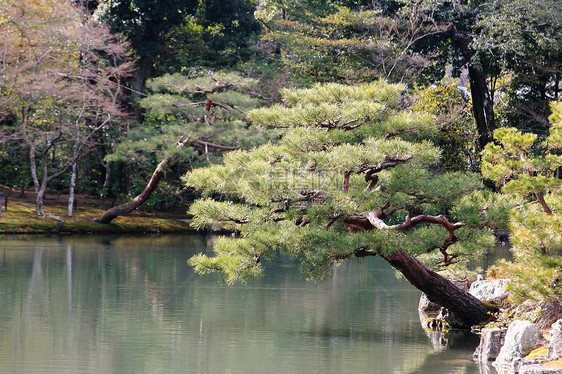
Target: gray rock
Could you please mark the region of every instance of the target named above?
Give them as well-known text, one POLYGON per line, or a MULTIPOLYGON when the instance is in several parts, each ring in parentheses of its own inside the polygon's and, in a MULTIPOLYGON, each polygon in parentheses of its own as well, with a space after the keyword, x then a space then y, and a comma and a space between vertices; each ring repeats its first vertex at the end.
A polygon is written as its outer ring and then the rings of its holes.
POLYGON ((494 280, 478 280, 472 283, 468 292, 480 300, 502 301, 508 297, 507 287, 508 279, 496 279, 494 280))
POLYGON ((492 361, 496 359, 501 349, 504 344, 507 328, 485 328, 487 329, 482 329, 481 334, 480 343, 473 355, 474 360, 478 362, 485 363, 492 361))
POLYGON ((418 311, 426 313, 437 313, 440 311, 441 307, 440 305, 429 300, 425 293, 422 293, 420 298, 418 307, 418 311))
POLYGON ((556 373, 561 374, 562 372, 562 368, 547 367, 539 364, 534 364, 530 365, 526 365, 522 366, 519 370, 519 374, 551 374, 556 373))
POLYGON ((554 360, 558 359, 562 357, 562 319, 557 320, 551 327, 550 337, 550 345, 548 354, 549 358, 554 360))
POLYGON ((498 356, 493 365, 500 371, 502 371, 506 368, 508 368, 514 372, 517 372, 522 358, 531 352, 537 342, 541 337, 540 331, 536 325, 528 321, 516 320, 510 324, 505 337, 505 342, 498 356))

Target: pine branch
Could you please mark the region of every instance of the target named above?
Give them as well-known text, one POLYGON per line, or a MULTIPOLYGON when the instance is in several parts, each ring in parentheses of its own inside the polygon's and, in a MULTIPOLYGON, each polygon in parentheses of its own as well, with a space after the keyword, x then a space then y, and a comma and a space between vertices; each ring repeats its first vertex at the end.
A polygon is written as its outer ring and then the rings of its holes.
POLYGON ((214 143, 208 142, 201 140, 196 140, 195 142, 197 146, 205 148, 205 149, 210 148, 214 148, 220 150, 227 151, 231 151, 239 149, 236 147, 232 147, 214 143))
POLYGON ((465 225, 461 222, 453 223, 449 222, 447 218, 443 215, 435 216, 423 214, 412 217, 408 214, 402 223, 394 225, 387 225, 383 220, 385 207, 389 207, 387 203, 386 205, 379 208, 373 211, 367 212, 365 216, 372 226, 380 230, 396 230, 407 231, 419 224, 423 223, 438 224, 444 227, 448 232, 450 238, 454 237, 455 230, 465 225))

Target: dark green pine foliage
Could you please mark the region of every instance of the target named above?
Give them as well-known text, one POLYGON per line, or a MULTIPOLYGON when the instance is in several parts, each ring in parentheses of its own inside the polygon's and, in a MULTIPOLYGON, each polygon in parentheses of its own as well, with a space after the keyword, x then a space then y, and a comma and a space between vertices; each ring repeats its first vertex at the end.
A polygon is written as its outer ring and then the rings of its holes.
POLYGON ((141 56, 149 56, 152 58, 161 50, 160 38, 162 34, 167 32, 175 25, 179 24, 184 20, 186 15, 193 13, 196 9, 198 2, 195 0, 171 0, 167 1, 151 0, 106 0, 99 5, 96 11, 97 16, 108 23, 113 30, 124 34, 131 43, 134 50, 141 56))
POLYGON ((418 256, 431 265, 461 267, 466 260, 476 257, 494 242, 493 236, 479 224, 465 224, 454 221, 455 200, 481 187, 478 175, 458 173, 445 173, 439 168, 441 152, 428 140, 435 132, 434 118, 430 115, 404 109, 404 86, 378 82, 352 86, 335 84, 317 85, 310 89, 283 90, 283 104, 251 111, 248 116, 252 122, 266 128, 276 128, 283 133, 279 142, 266 144, 251 150, 238 150, 225 155, 223 164, 193 170, 183 177, 185 185, 202 190, 204 197, 193 204, 190 209, 195 227, 202 228, 219 224, 223 228, 240 232, 237 237, 219 237, 214 242, 214 256, 198 255, 189 260, 198 272, 222 271, 229 283, 262 274, 264 261, 282 252, 300 260, 304 272, 309 279, 320 280, 336 265, 347 259, 379 254, 388 259, 397 252, 418 256))
POLYGON ((549 136, 542 142, 538 142, 535 134, 523 133, 513 128, 502 128, 495 131, 494 136, 496 143, 490 143, 482 153, 482 174, 496 183, 501 188, 504 195, 518 200, 509 213, 509 224, 514 262, 503 261, 489 271, 496 276, 507 276, 512 280, 511 284, 512 298, 519 302, 530 299, 536 301, 562 302, 562 285, 559 280, 562 269, 562 259, 559 254, 562 247, 562 180, 559 175, 562 168, 562 103, 552 103, 551 127, 549 136))
POLYGON ((252 49, 261 30, 261 26, 254 16, 256 5, 252 0, 232 0, 224 1, 208 0, 199 2, 198 6, 194 13, 186 15, 182 22, 172 28, 163 36, 162 49, 159 55, 157 68, 160 73, 167 73, 180 72, 195 66, 220 69, 250 60, 253 55, 252 49))
POLYGON ((190 77, 178 74, 162 76, 149 81, 147 85, 150 92, 139 104, 145 109, 145 119, 142 126, 131 129, 112 155, 108 156, 106 160, 125 162, 134 170, 130 173, 141 178, 136 182, 137 188, 132 194, 140 193, 158 163, 169 157, 173 166, 168 166, 167 177, 168 186, 160 186, 160 190, 151 200, 162 202, 166 197, 161 196, 164 187, 169 192, 180 190, 180 186, 176 184, 180 174, 193 167, 205 165, 219 160, 223 153, 240 148, 247 148, 265 142, 275 135, 273 131, 250 126, 245 119, 246 111, 262 106, 260 100, 250 96, 257 81, 230 74, 199 72, 190 77))

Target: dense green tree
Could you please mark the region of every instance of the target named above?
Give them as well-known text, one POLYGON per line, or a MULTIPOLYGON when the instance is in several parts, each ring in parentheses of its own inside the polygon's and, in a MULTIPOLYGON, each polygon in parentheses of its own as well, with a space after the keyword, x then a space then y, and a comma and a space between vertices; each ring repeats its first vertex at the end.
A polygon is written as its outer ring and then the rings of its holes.
POLYGON ((512 109, 515 113, 519 110, 530 111, 525 115, 537 118, 543 117, 542 123, 546 122, 548 102, 553 99, 552 95, 559 90, 561 38, 560 33, 561 5, 560 1, 540 0, 522 2, 514 0, 495 0, 490 2, 457 0, 420 1, 399 0, 403 6, 398 12, 423 20, 443 32, 422 41, 416 47, 424 53, 435 53, 448 63, 459 67, 464 66, 468 71, 474 117, 479 135, 479 142, 482 149, 491 139, 493 130, 498 127, 494 105, 497 81, 502 74, 511 73, 515 74, 512 87, 513 103, 531 100, 534 104, 523 108, 518 105, 512 109))
POLYGON ((456 80, 444 80, 443 82, 416 90, 413 98, 412 109, 431 113, 435 115, 439 132, 434 142, 441 149, 443 166, 449 171, 478 170, 477 134, 475 130, 471 113, 469 99, 456 80))
POLYGON ((251 48, 258 36, 261 26, 254 16, 256 6, 253 1, 243 0, 216 1, 210 0, 200 2, 194 14, 186 16, 182 23, 172 28, 163 38, 162 51, 158 57, 159 65, 156 69, 163 74, 177 72, 197 66, 220 69, 248 60, 252 56, 251 48))
POLYGON ((233 65, 241 60, 249 58, 248 52, 252 38, 256 36, 260 29, 260 25, 254 17, 255 2, 251 0, 232 0, 218 2, 214 0, 199 1, 191 0, 158 1, 154 0, 105 0, 97 7, 96 16, 110 24, 113 30, 125 34, 139 58, 133 84, 134 96, 138 96, 143 91, 146 80, 157 75, 180 72, 184 69, 200 66, 218 69, 233 65))
POLYGON ((562 165, 562 103, 552 104, 553 113, 551 117, 552 124, 550 135, 538 145, 536 134, 518 132, 515 128, 503 128, 495 131, 494 136, 497 144, 491 143, 483 151, 482 174, 497 183, 505 194, 519 197, 519 204, 511 210, 509 227, 511 232, 512 251, 516 262, 503 261, 499 266, 490 271, 512 279, 511 285, 515 298, 519 301, 530 299, 537 301, 544 300, 562 302, 562 286, 559 281, 562 268, 562 259, 558 254, 562 247, 562 180, 559 175, 562 165))
POLYGON ((510 76, 509 86, 503 89, 509 95, 501 124, 507 126, 513 126, 526 131, 531 131, 547 137, 549 125, 547 118, 550 112, 549 104, 550 100, 560 100, 560 82, 562 75, 562 5, 559 1, 535 0, 526 2, 506 1, 483 5, 486 14, 478 19, 478 27, 483 31, 480 38, 474 40, 474 48, 480 56, 499 65, 502 72, 510 76))
POLYGON ((258 13, 268 29, 262 37, 261 47, 281 59, 288 69, 306 82, 327 82, 331 81, 364 82, 378 78, 412 83, 429 64, 429 60, 412 49, 416 42, 434 32, 415 19, 398 15, 392 17, 386 16, 381 8, 354 10, 346 7, 327 4, 321 11, 317 8, 309 9, 300 15, 288 16, 286 11, 279 14, 275 13, 276 8, 263 8, 258 13))
POLYGON ((277 144, 267 144, 249 151, 234 151, 225 155, 223 164, 193 170, 184 177, 185 185, 201 189, 206 197, 195 202, 190 209, 195 226, 200 228, 219 223, 225 228, 240 233, 235 237, 220 237, 214 243, 214 256, 198 255, 189 260, 198 272, 222 271, 229 282, 244 280, 262 273, 263 263, 281 251, 299 260, 308 279, 320 279, 343 260, 380 255, 433 301, 447 308, 463 321, 465 327, 489 318, 488 307, 422 263, 418 257, 435 267, 462 268, 462 264, 482 253, 494 243, 494 236, 479 223, 463 223, 464 216, 453 213, 454 201, 481 186, 476 174, 445 173, 438 168, 440 153, 426 138, 436 131, 433 116, 402 109, 404 86, 378 82, 354 86, 334 84, 317 85, 308 90, 283 90, 283 104, 250 112, 248 117, 255 123, 284 130, 283 136, 277 144))
POLYGON ((151 77, 157 55, 162 49, 162 36, 174 26, 182 23, 187 15, 194 12, 198 4, 197 0, 173 0, 169 1, 149 0, 105 0, 100 3, 95 12, 97 18, 106 22, 110 25, 113 31, 123 33, 131 43, 132 47, 139 57, 133 85, 133 92, 135 96, 142 92, 146 80, 151 77))
POLYGON ((97 222, 108 223, 119 215, 128 213, 147 201, 166 174, 170 175, 171 184, 167 189, 169 193, 182 188, 172 185, 186 169, 219 161, 222 153, 240 148, 246 148, 263 143, 271 136, 271 132, 249 125, 245 119, 245 111, 262 106, 260 100, 250 96, 257 81, 234 74, 203 72, 195 72, 190 76, 179 74, 167 75, 148 81, 149 94, 139 102, 146 112, 143 124, 131 130, 107 160, 127 162, 135 169, 135 174, 139 175, 138 185, 146 186, 132 200, 109 210, 101 217, 97 218, 97 222))

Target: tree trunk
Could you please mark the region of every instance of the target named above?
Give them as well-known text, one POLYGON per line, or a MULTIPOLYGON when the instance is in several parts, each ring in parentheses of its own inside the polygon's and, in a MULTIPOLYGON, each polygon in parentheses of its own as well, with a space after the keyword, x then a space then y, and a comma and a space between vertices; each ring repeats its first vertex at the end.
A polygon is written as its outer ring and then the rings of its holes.
POLYGON ((487 83, 486 75, 482 65, 474 61, 473 55, 470 46, 472 39, 459 33, 455 25, 451 24, 448 29, 451 34, 452 41, 461 53, 468 66, 473 112, 479 136, 479 144, 482 150, 492 139, 492 135, 495 125, 493 103, 487 83))
POLYGON ((101 191, 102 191, 102 195, 106 196, 107 191, 108 193, 111 174, 111 161, 107 161, 106 163, 101 162, 105 170, 105 177, 103 185, 101 191))
POLYGON ((41 216, 45 216, 44 209, 44 197, 46 190, 46 183, 42 183, 36 194, 35 200, 36 210, 35 208, 35 213, 41 216))
POLYGON ((158 164, 143 192, 130 201, 107 210, 101 217, 94 219, 95 222, 104 224, 108 224, 117 217, 131 212, 144 203, 156 188, 164 173, 164 169, 169 165, 172 160, 172 156, 168 156, 158 164))
POLYGON ((72 218, 73 212, 75 193, 75 189, 77 173, 77 164, 75 161, 72 166, 72 172, 70 181, 69 192, 68 204, 67 211, 67 216, 72 218))
POLYGON ((133 82, 131 95, 133 99, 139 99, 144 90, 146 82, 151 75, 153 68, 153 58, 146 56, 141 56, 138 61, 138 67, 135 71, 133 77, 133 82))
POLYGON ((483 68, 480 64, 473 64, 468 66, 473 112, 479 136, 479 145, 482 150, 492 139, 495 126, 493 103, 487 84, 486 77, 483 68))
POLYGON ((459 288, 451 282, 422 263, 418 259, 411 255, 401 251, 390 255, 381 255, 389 264, 402 273, 411 284, 426 294, 430 301, 434 302, 449 310, 458 318, 464 321, 464 325, 457 327, 467 328, 484 321, 490 318, 489 312, 494 310, 467 292, 459 288))

